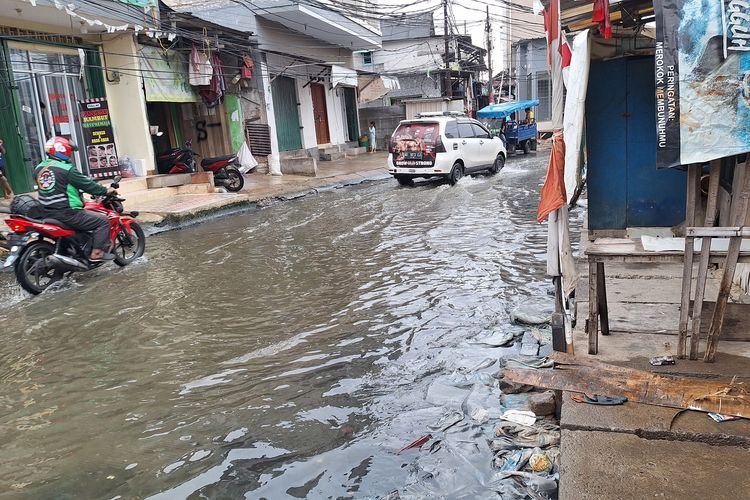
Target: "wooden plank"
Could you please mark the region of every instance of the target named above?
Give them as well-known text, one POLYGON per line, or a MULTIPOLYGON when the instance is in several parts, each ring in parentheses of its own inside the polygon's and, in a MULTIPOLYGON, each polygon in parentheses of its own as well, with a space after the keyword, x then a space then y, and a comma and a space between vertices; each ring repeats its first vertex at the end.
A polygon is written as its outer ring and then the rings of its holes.
MULTIPOLYGON (((705 362, 713 362, 714 360, 719 338, 722 330, 724 317, 738 259, 742 238, 735 237, 730 239, 730 243, 718 296, 709 331, 704 359, 705 362)), ((748 215, 748 208, 750 201, 750 176, 746 171, 743 176, 743 181, 733 213, 733 226, 743 225, 748 215)), ((735 167, 746 170, 746 164, 735 167)))
MULTIPOLYGON (((697 359, 700 339, 701 318, 705 289, 706 280, 710 256, 711 238, 702 238, 698 276, 696 284, 695 301, 690 348, 689 358, 693 360, 697 359)), ((705 222, 704 226, 709 227, 713 227, 715 222, 718 203, 718 196, 719 184, 721 173, 721 159, 717 160, 713 160, 710 165, 709 182, 705 222)))
POLYGON ((606 286, 604 262, 597 262, 597 272, 596 276, 597 282, 597 302, 599 318, 600 318, 601 330, 603 335, 609 335, 609 323, 606 286))
POLYGON ((747 386, 732 379, 706 379, 666 375, 610 365, 592 360, 581 359, 560 353, 554 353, 554 359, 559 363, 554 369, 531 369, 509 368, 503 369, 503 376, 506 381, 550 389, 599 394, 610 396, 625 396, 632 402, 683 409, 689 409, 750 417, 750 390, 747 386))
MULTIPOLYGON (((723 327, 724 317, 738 259, 742 237, 732 237, 730 242, 724 267, 724 271, 708 335, 706 351, 704 357, 704 362, 713 362, 719 338, 723 327)), ((735 226, 743 225, 748 215, 750 192, 750 175, 745 171, 742 175, 742 184, 733 203, 732 221, 735 226)), ((746 166, 737 165, 737 169, 745 170, 746 166)))
MULTIPOLYGON (((691 294, 693 263, 694 238, 686 236, 685 243, 681 297, 681 304, 678 331, 678 344, 677 353, 679 358, 684 358, 686 354, 687 333, 688 319, 688 306, 691 294)), ((700 164, 691 164, 688 169, 688 181, 686 203, 686 226, 693 226, 695 223, 695 211, 697 202, 700 171, 700 164)))
POLYGON ((588 337, 588 353, 594 355, 598 353, 598 311, 597 288, 597 263, 589 261, 589 315, 587 323, 588 337))

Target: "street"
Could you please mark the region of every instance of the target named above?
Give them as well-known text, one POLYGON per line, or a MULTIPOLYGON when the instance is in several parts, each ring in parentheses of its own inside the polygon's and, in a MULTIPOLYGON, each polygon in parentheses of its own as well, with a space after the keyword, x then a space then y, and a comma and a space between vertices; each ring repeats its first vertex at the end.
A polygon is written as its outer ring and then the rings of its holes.
POLYGON ((383 495, 410 482, 410 456, 395 451, 426 432, 423 422, 435 415, 424 395, 434 376, 499 355, 504 349, 467 348, 466 340, 487 332, 510 329, 509 310, 530 300, 552 301, 545 272, 546 226, 535 223, 538 194, 549 156, 543 152, 513 157, 498 175, 463 178, 456 187, 431 182, 404 189, 391 180, 332 191, 149 237, 143 260, 123 270, 106 269, 62 284, 36 298, 27 298, 11 284, 3 288, 1 319, 4 337, 0 352, 0 438, 4 443, 0 490, 29 498, 69 497, 88 498, 185 498, 194 494, 207 498, 267 498, 383 495))

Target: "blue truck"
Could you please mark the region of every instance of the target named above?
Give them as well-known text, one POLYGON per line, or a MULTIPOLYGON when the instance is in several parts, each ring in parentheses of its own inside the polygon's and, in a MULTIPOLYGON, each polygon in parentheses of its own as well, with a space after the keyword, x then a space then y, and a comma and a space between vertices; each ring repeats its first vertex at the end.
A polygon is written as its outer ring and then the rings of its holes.
POLYGON ((539 100, 515 101, 488 105, 477 112, 476 117, 488 127, 492 133, 504 139, 508 155, 514 154, 516 150, 520 150, 527 154, 537 149, 537 140, 538 136, 537 125, 535 119, 528 123, 524 120, 526 109, 532 109, 539 104, 539 100))

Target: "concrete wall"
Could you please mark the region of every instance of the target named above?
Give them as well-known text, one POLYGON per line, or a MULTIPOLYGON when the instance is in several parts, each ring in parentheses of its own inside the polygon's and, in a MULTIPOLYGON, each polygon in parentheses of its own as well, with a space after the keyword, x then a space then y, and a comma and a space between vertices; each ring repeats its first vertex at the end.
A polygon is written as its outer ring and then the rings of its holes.
MULTIPOLYGON (((335 62, 340 66, 352 67, 352 50, 341 47, 337 47, 321 40, 292 31, 280 24, 260 18, 256 18, 257 34, 259 41, 259 49, 263 51, 273 51, 303 56, 320 61, 335 62)), ((283 68, 276 68, 272 66, 270 71, 279 71, 283 68)))
POLYGON ((397 127, 400 121, 406 118, 405 106, 400 105, 391 106, 360 108, 359 112, 360 126, 360 135, 367 133, 370 121, 375 121, 377 132, 377 148, 381 150, 387 150, 390 137, 397 127))
POLYGON ((119 80, 111 82, 105 77, 105 86, 112 122, 117 150, 119 156, 128 156, 133 160, 145 162, 146 170, 155 170, 154 152, 149 129, 149 125, 142 85, 138 66, 137 47, 133 34, 125 34, 111 40, 105 41, 102 46, 103 50, 107 52, 107 66, 122 68, 119 80))
POLYGON ((312 93, 311 95, 310 85, 304 86, 308 80, 304 78, 295 78, 297 88, 298 100, 300 104, 299 109, 300 126, 302 127, 302 145, 304 149, 309 149, 317 147, 317 142, 313 112, 312 93))
POLYGON ((354 54, 354 67, 360 70, 393 72, 413 70, 417 68, 426 72, 429 67, 436 69, 443 66, 442 55, 444 51, 444 41, 442 37, 432 37, 419 40, 411 39, 395 41, 384 41, 382 50, 373 51, 372 64, 364 65, 364 54, 360 52, 354 54))

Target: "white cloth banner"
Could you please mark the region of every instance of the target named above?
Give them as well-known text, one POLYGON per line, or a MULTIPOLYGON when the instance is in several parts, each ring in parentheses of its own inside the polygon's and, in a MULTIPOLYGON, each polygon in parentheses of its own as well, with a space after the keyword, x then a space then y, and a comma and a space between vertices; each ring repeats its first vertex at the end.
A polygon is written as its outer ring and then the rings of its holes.
POLYGON ((569 204, 577 187, 580 162, 582 138, 584 123, 585 106, 590 64, 590 46, 589 30, 585 30, 574 38, 572 46, 572 55, 567 84, 567 96, 564 109, 563 128, 565 136, 566 147, 564 177, 567 201, 569 204))
POLYGON ((331 86, 334 88, 341 85, 357 87, 358 83, 357 71, 345 67, 333 65, 331 68, 331 86))

